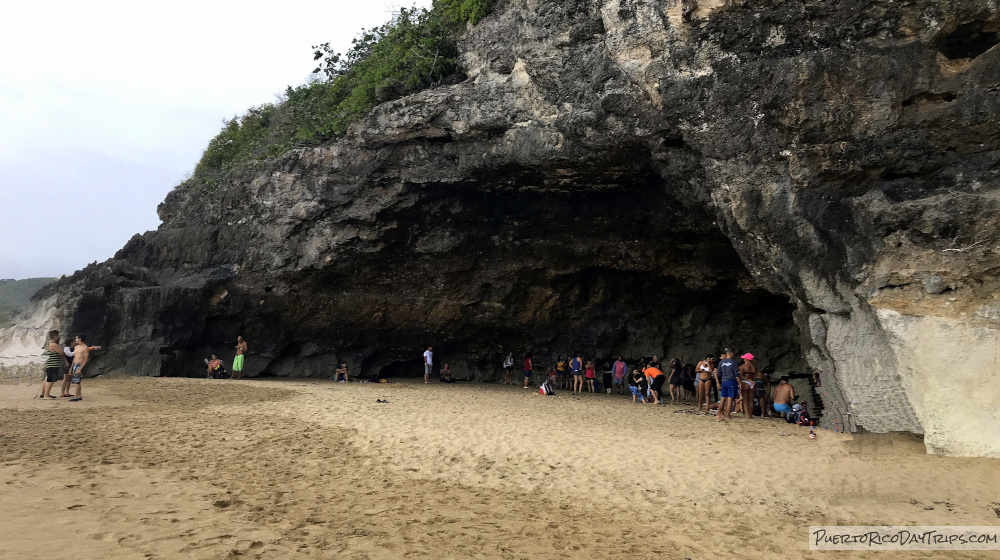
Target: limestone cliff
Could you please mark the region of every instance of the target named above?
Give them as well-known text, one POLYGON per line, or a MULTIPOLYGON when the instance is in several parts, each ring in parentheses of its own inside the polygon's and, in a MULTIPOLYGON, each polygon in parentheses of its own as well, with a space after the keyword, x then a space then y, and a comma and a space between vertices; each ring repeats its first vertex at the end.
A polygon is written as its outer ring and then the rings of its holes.
POLYGON ((347 359, 366 372, 417 373, 421 349, 429 344, 462 375, 491 377, 505 350, 532 351, 542 363, 573 349, 592 355, 699 355, 727 344, 752 350, 779 371, 800 367, 802 358, 824 371, 825 416, 853 429, 921 432, 932 453, 1000 456, 998 426, 1000 306, 996 223, 1000 190, 1000 14, 991 2, 933 1, 511 0, 466 33, 461 43, 464 81, 381 105, 339 142, 243 167, 213 193, 175 189, 160 206, 161 228, 132 239, 116 256, 42 291, 40 301, 56 301, 50 320, 90 333, 109 348, 102 367, 139 374, 187 374, 197 369, 205 352, 226 350, 239 332, 252 343, 248 370, 281 375, 328 375, 334 360, 347 359))

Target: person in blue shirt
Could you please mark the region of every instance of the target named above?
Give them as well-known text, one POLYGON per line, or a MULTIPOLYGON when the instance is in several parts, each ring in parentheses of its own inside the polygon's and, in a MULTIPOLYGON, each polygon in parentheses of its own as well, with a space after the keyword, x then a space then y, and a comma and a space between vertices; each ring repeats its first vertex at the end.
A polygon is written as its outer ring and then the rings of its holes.
POLYGON ((739 366, 734 358, 734 354, 731 350, 726 349, 722 360, 718 363, 715 374, 715 379, 720 388, 720 403, 716 417, 719 419, 730 419, 734 399, 738 397, 739 393, 738 376, 739 378, 739 366))

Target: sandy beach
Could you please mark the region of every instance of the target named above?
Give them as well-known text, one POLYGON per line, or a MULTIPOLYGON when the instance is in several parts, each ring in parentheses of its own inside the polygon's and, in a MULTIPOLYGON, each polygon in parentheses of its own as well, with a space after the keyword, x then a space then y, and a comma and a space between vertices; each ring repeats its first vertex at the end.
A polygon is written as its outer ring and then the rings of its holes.
POLYGON ((1 385, 0 505, 7 516, 0 526, 0 558, 168 559, 179 558, 708 558, 849 557, 856 558, 996 558, 1000 552, 809 552, 806 532, 810 525, 1000 525, 1000 463, 996 460, 928 456, 918 438, 900 435, 847 435, 821 430, 817 439, 781 420, 737 419, 727 422, 689 413, 691 405, 639 406, 626 397, 561 393, 547 398, 515 386, 470 383, 425 385, 415 380, 376 385, 309 380, 218 381, 162 378, 117 378, 85 381, 83 403, 33 400, 35 385, 1 385))

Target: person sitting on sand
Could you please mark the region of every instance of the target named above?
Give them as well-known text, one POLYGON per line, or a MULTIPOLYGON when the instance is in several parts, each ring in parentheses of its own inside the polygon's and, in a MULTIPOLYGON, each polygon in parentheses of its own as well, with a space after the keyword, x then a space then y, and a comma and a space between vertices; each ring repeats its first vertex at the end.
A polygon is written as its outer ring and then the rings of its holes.
POLYGON ((440 371, 440 382, 445 383, 455 383, 455 381, 452 377, 449 366, 446 362, 440 371))
POLYGON ((633 397, 633 402, 645 403, 646 385, 646 377, 637 369, 633 369, 632 374, 630 377, 630 383, 629 387, 633 397))
POLYGON ((800 426, 811 426, 811 419, 807 408, 807 404, 805 400, 801 401, 799 406, 800 408, 796 416, 796 424, 800 426))
POLYGON ((342 361, 338 367, 335 371, 335 375, 334 379, 338 382, 348 382, 349 378, 348 367, 346 361, 342 361))
POLYGON ((792 403, 796 397, 793 386, 789 382, 789 376, 782 376, 774 390, 774 394, 771 400, 774 404, 774 410, 784 417, 788 415, 792 410, 792 403))
POLYGON ((588 360, 586 364, 585 375, 587 386, 588 392, 593 393, 595 392, 595 382, 596 376, 594 363, 588 360))
POLYGON ((214 354, 212 354, 210 359, 207 362, 207 379, 212 379, 217 376, 222 364, 221 360, 214 354))

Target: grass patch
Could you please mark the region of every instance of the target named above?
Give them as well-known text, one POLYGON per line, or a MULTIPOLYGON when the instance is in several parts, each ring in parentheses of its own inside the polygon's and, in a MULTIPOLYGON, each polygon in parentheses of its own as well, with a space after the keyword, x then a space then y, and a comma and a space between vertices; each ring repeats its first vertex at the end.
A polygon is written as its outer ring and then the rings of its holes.
POLYGON ((443 83, 457 74, 457 39, 470 24, 474 25, 489 13, 494 0, 434 0, 431 8, 402 8, 391 20, 380 26, 362 31, 346 54, 334 52, 328 44, 314 46, 314 60, 319 63, 314 73, 320 78, 306 84, 287 88, 282 101, 251 108, 246 113, 225 122, 222 130, 207 146, 191 177, 180 186, 213 191, 226 175, 238 166, 275 157, 294 147, 314 145, 332 140, 344 134, 350 125, 366 116, 377 104, 400 98, 443 83))

